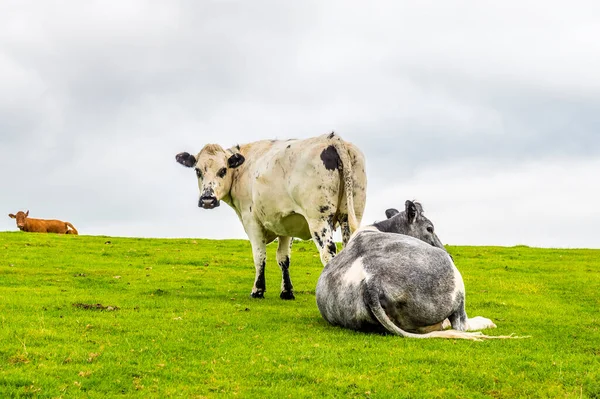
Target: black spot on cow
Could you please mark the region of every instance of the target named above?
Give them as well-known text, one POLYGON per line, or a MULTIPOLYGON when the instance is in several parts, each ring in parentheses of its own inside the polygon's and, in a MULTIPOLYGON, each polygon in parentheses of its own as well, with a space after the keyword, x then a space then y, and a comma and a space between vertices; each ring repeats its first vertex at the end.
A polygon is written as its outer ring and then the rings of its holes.
POLYGON ((332 230, 334 230, 334 224, 335 226, 334 219, 335 215, 334 214, 330 214, 327 218, 327 222, 332 230))
POLYGON ((328 135, 328 139, 332 139, 335 135, 334 131, 333 131, 328 135))
POLYGON ((321 248, 323 247, 323 243, 321 239, 321 238, 317 232, 315 232, 314 235, 315 240, 318 244, 319 248, 321 248))
POLYGON ((289 256, 286 256, 286 257, 283 261, 279 263, 279 266, 283 269, 289 269, 290 261, 289 256))
POLYGON ((287 146, 286 149, 289 149, 291 146, 291 144, 287 146))
POLYGON ((266 289, 265 279, 264 272, 260 274, 258 279, 257 280, 256 284, 258 291, 265 291, 266 289))
POLYGON ((341 161, 339 155, 336 150, 334 146, 330 145, 324 150, 322 152, 320 157, 324 165, 327 170, 333 170, 341 168, 341 161))
POLYGON ((289 267, 290 261, 289 256, 286 256, 284 260, 278 264, 281 267, 283 279, 283 289, 280 294, 280 299, 291 300, 295 299, 294 292, 293 294, 293 289, 289 274, 289 267))
POLYGON ((327 229, 325 228, 323 228, 321 232, 321 236, 324 237, 325 237, 327 233, 327 229))
POLYGON ((252 292, 251 295, 252 298, 264 298, 264 293, 266 290, 265 276, 264 273, 266 261, 265 262, 264 258, 261 264, 261 272, 260 272, 255 284, 256 288, 257 288, 256 292, 252 292))
POLYGON ((328 245, 328 251, 332 256, 336 254, 337 250, 336 244, 333 242, 329 242, 328 245))
POLYGON ((252 210, 252 206, 249 207, 249 211, 251 214, 252 210))
POLYGON ((330 209, 329 206, 325 205, 324 206, 320 206, 319 208, 319 212, 321 213, 325 213, 326 212, 330 209))

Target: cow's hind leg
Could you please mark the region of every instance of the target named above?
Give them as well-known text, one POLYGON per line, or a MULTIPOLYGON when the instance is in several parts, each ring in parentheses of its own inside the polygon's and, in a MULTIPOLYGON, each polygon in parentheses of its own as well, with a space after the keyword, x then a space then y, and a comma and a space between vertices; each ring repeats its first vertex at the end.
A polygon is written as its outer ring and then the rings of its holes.
POLYGON ((309 227, 311 231, 312 238, 319 251, 321 260, 324 267, 333 257, 337 252, 337 248, 333 238, 333 224, 332 226, 333 215, 328 218, 322 218, 315 220, 309 222, 309 227))
POLYGON ((276 255, 278 263, 281 269, 282 273, 282 280, 280 298, 286 300, 295 299, 293 288, 289 273, 290 257, 290 252, 292 241, 292 237, 284 237, 280 236, 278 239, 278 246, 276 255))

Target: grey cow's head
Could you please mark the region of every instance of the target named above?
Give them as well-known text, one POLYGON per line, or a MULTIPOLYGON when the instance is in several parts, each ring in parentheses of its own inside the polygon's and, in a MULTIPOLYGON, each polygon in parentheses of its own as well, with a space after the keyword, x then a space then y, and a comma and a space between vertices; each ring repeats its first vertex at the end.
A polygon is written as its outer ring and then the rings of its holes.
POLYGON ((229 195, 232 183, 232 176, 231 169, 237 168, 244 163, 245 159, 242 154, 238 152, 226 151, 217 144, 206 144, 196 156, 183 152, 176 155, 177 162, 187 167, 194 168, 197 176, 200 195, 198 206, 207 209, 212 209, 220 205, 220 200, 229 195))
POLYGON ((419 239, 436 247, 446 250, 442 243, 435 233, 433 223, 423 215, 423 210, 422 206, 419 202, 407 200, 405 203, 405 209, 402 213, 393 208, 386 210, 386 215, 388 219, 384 221, 374 224, 378 229, 382 231, 408 235, 419 239))

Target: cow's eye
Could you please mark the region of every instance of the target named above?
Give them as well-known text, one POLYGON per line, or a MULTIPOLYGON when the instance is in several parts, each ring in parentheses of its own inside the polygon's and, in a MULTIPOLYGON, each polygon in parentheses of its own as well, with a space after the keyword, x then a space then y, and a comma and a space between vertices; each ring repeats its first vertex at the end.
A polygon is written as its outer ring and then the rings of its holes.
POLYGON ((429 233, 433 233, 434 229, 433 226, 429 226, 428 225, 427 230, 429 233))
POLYGON ((202 173, 200 169, 195 169, 197 177, 200 178, 202 178, 202 173))
POLYGON ((222 168, 217 172, 217 176, 221 178, 222 178, 226 175, 227 171, 228 170, 224 167, 222 168))

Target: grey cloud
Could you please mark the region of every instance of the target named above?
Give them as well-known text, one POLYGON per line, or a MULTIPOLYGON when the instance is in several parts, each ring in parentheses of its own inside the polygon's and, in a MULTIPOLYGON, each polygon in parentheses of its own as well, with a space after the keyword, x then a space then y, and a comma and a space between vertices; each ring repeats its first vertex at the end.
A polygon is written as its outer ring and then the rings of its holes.
POLYGON ((0 79, 0 164, 2 181, 20 182, 3 192, 0 205, 8 209, 27 205, 41 217, 66 217, 98 233, 119 232, 144 235, 244 236, 234 212, 223 206, 216 215, 196 209, 197 188, 192 177, 172 159, 178 151, 197 151, 208 141, 226 146, 267 138, 309 137, 334 130, 360 147, 366 155, 371 197, 378 197, 388 186, 403 186, 425 169, 442 171, 455 162, 485 163, 499 170, 532 160, 562 157, 584 160, 598 157, 599 149, 600 59, 592 4, 583 2, 566 8, 550 4, 542 9, 527 1, 515 9, 506 4, 460 1, 429 7, 421 3, 375 1, 366 8, 362 3, 331 1, 317 2, 237 1, 209 2, 182 1, 165 3, 14 3, 0 15, 0 64, 6 72, 0 79))

